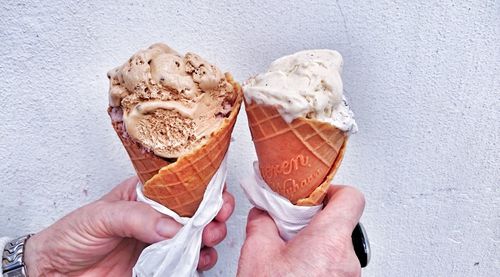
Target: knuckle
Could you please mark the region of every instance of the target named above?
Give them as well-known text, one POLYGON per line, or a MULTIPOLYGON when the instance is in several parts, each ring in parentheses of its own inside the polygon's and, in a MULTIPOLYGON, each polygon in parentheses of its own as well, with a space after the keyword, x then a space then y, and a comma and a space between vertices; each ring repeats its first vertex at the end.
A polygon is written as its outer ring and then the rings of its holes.
POLYGON ((260 216, 262 212, 254 208, 252 209, 251 209, 248 215, 246 227, 246 231, 247 235, 252 232, 254 231, 258 231, 259 226, 261 226, 260 221, 261 223, 261 218, 258 216, 260 216))
POLYGON ((230 192, 226 191, 224 193, 224 198, 226 199, 223 199, 227 202, 234 202, 234 200, 235 200, 233 195, 230 192))
POLYGON ((326 238, 323 238, 324 243, 322 249, 323 253, 331 257, 332 260, 338 263, 344 262, 349 260, 349 255, 352 250, 352 246, 350 244, 350 240, 339 234, 338 236, 326 238))
POLYGON ((218 259, 218 255, 217 251, 213 248, 208 248, 204 256, 205 256, 203 263, 203 266, 204 270, 207 270, 212 268, 216 264, 218 259))
POLYGON ((344 245, 336 245, 335 249, 331 249, 330 255, 328 255, 328 262, 322 268, 326 269, 330 272, 335 272, 339 273, 339 276, 345 276, 354 277, 361 276, 361 268, 358 260, 354 253, 344 245))
POLYGON ((349 260, 344 261, 343 266, 344 271, 344 275, 347 276, 357 277, 361 276, 361 267, 359 262, 357 258, 354 253, 347 259, 349 260))
POLYGON ((359 261, 356 266, 353 268, 352 272, 352 276, 357 276, 355 277, 361 276, 361 267, 359 263, 359 261))
POLYGON ((86 232, 93 231, 102 232, 106 234, 111 233, 111 225, 112 215, 109 210, 108 203, 104 201, 97 201, 95 202, 83 207, 82 210, 84 216, 80 217, 84 221, 86 228, 86 232))
POLYGON ((220 242, 226 237, 227 233, 227 229, 225 225, 226 224, 219 224, 221 225, 214 226, 214 228, 210 230, 209 240, 211 244, 216 244, 220 242))
POLYGON ((220 235, 218 236, 220 240, 223 240, 227 235, 227 228, 226 224, 221 224, 220 231, 218 234, 220 235))
POLYGON ((366 201, 364 194, 359 190, 355 188, 350 186, 346 186, 344 189, 346 190, 346 193, 348 193, 353 202, 359 207, 363 207, 364 208, 366 201))
POLYGON ((105 219, 107 219, 107 218, 112 211, 110 211, 110 203, 105 201, 97 201, 83 208, 85 212, 88 216, 90 216, 95 219, 101 219, 102 221, 101 217, 105 219))
POLYGON ((220 216, 219 221, 227 221, 232 214, 234 210, 234 202, 228 201, 224 201, 224 203, 219 213, 220 216))
POLYGON ((356 199, 358 206, 363 211, 366 204, 366 199, 363 193, 358 190, 355 191, 357 191, 356 195, 356 199))
POLYGON ((247 223, 246 228, 246 233, 247 235, 253 233, 255 231, 257 231, 258 225, 255 221, 251 221, 247 223))

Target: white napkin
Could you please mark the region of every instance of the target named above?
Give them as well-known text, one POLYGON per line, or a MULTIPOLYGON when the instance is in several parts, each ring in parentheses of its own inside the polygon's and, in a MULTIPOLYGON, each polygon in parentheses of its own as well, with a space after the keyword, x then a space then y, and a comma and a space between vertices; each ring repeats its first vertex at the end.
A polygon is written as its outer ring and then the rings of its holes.
POLYGON ((322 209, 323 205, 309 206, 298 206, 294 205, 286 198, 271 190, 261 176, 257 161, 253 163, 255 173, 243 180, 241 185, 250 202, 257 208, 267 211, 277 225, 279 232, 282 238, 287 241, 291 239, 311 221, 315 214, 316 214, 322 209))
POLYGON ((223 203, 222 194, 227 172, 226 158, 224 158, 222 164, 209 183, 206 190, 202 201, 195 214, 191 218, 178 216, 178 214, 162 205, 144 196, 143 191, 143 185, 139 182, 136 189, 137 193, 137 200, 149 204, 156 210, 161 213, 171 217, 184 226, 179 231, 173 238, 155 243, 144 249, 133 269, 133 276, 199 276, 197 268, 202 240, 202 234, 204 227, 213 220, 221 208, 223 203))

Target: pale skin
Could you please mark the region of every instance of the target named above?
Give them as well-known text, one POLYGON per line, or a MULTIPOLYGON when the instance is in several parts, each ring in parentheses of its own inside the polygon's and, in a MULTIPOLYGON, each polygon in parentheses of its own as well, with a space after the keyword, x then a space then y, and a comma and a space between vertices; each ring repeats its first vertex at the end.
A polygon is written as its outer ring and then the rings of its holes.
POLYGON ((247 236, 241 251, 238 272, 238 276, 242 277, 251 276, 341 276, 352 277, 361 275, 360 264, 354 251, 351 239, 351 235, 362 214, 365 203, 363 195, 357 190, 351 187, 343 186, 331 186, 326 199, 327 204, 323 210, 313 218, 310 224, 291 240, 286 242, 281 238, 274 222, 266 212, 253 208, 249 214, 246 230, 247 236))
MULTIPOLYGON (((173 237, 181 227, 179 223, 157 212, 145 203, 136 202, 135 186, 138 178, 134 177, 123 182, 102 198, 81 208, 76 210, 29 239, 25 249, 25 261, 29 276, 129 276, 134 265, 142 250, 149 244, 173 237)), ((233 211, 234 207, 234 197, 224 190, 223 197, 224 203, 220 211, 215 218, 204 230, 202 237, 203 247, 200 251, 198 270, 203 271, 212 268, 217 260, 217 252, 213 247, 219 243, 225 238, 227 231, 225 223, 233 211)))
MULTIPOLYGON (((25 261, 29 276, 130 276, 132 268, 144 247, 152 243, 173 237, 181 226, 172 219, 160 214, 144 203, 136 202, 135 185, 138 179, 132 178, 125 181, 102 198, 71 213, 28 240, 25 249, 25 261)), ((363 211, 365 203, 363 195, 355 188, 344 186, 331 186, 325 201, 325 208, 313 218, 312 222, 288 243, 282 240, 273 221, 266 212, 253 208, 249 214, 246 230, 247 234, 241 252, 238 268, 238 276, 344 276, 353 277, 361 275, 361 269, 351 242, 351 234, 363 211)), ((213 247, 225 238, 227 231, 225 223, 233 211, 235 203, 232 195, 225 191, 223 195, 224 203, 220 211, 212 222, 204 229, 198 270, 203 271, 212 268, 217 261, 217 252, 213 247)))

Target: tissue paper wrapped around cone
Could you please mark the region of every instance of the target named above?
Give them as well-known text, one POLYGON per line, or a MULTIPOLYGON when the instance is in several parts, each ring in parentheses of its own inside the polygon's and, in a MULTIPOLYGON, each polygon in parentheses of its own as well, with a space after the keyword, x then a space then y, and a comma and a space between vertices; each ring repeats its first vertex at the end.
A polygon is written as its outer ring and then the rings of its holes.
POLYGON ((334 127, 327 123, 305 118, 297 118, 288 124, 274 107, 252 103, 245 102, 249 125, 258 158, 260 174, 272 190, 287 198, 294 204, 308 206, 318 205, 322 202, 332 179, 341 163, 348 137, 345 132, 334 127))
POLYGON ((155 44, 145 50, 141 50, 122 66, 116 68, 108 73, 110 80, 110 106, 108 110, 114 129, 122 142, 144 187, 144 195, 176 212, 181 216, 191 217, 196 211, 203 198, 207 185, 220 166, 229 147, 232 132, 242 100, 241 87, 233 79, 229 73, 221 74, 218 69, 208 63, 195 54, 189 53, 184 56, 179 54, 164 44, 155 44), (208 106, 215 100, 225 104, 222 115, 217 115, 217 119, 209 118, 205 111, 194 125, 197 132, 205 132, 201 140, 192 134, 184 135, 183 124, 184 119, 193 126, 192 119, 184 115, 193 99, 202 99, 193 107, 208 106), (159 113, 164 122, 144 123, 147 117, 157 116, 158 109, 164 114, 159 113), (155 148, 150 144, 158 142, 170 142, 169 147, 155 148), (179 143, 172 143, 174 134, 170 129, 175 129, 180 135, 179 143), (174 115, 177 119, 171 123, 166 115, 174 115), (148 138, 144 139, 137 134, 147 134, 148 138), (132 120, 138 113, 140 117, 136 121, 132 120), (147 107, 154 107, 149 111, 145 111, 147 107), (217 120, 216 124, 211 124, 211 120, 217 120))

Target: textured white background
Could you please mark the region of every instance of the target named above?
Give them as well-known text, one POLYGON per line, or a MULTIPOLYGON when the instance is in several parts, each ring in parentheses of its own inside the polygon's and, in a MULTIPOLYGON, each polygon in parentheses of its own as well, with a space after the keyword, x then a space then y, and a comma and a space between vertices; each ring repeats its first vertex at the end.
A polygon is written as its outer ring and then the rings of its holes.
MULTIPOLYGON (((367 206, 362 220, 368 230, 373 250, 372 263, 363 273, 368 276, 497 276, 500 271, 500 167, 499 138, 500 102, 500 9, 498 1, 417 1, 395 0, 371 1, 298 1, 294 4, 257 1, 235 4, 230 1, 130 1, 97 4, 84 1, 72 5, 67 1, 35 1, 25 4, 2 0, 0 15, 0 169, 3 182, 0 186, 0 235, 14 236, 39 230, 74 209, 97 198, 133 172, 125 152, 111 127, 106 111, 108 83, 105 72, 124 61, 137 50, 160 40, 181 51, 194 51, 233 74, 239 82, 266 68, 271 61, 283 55, 307 48, 331 48, 339 50, 345 57, 344 82, 361 131, 351 139, 344 163, 335 181, 355 185, 366 194, 367 206)), ((236 127, 230 153, 229 189, 237 197, 238 207, 229 223, 229 237, 219 248, 219 264, 207 276, 230 276, 235 274, 249 206, 237 181, 249 173, 254 152, 243 111, 236 127)))

